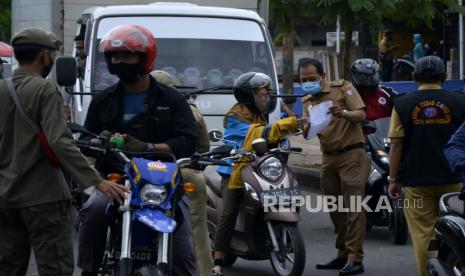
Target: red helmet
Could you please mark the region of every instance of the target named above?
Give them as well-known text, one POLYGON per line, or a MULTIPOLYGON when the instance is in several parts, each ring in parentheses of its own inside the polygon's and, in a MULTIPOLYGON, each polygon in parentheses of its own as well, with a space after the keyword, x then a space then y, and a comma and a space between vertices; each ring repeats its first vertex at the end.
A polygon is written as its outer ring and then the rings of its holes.
POLYGON ((144 64, 145 73, 150 73, 152 70, 153 64, 157 54, 157 46, 152 34, 147 28, 139 25, 120 25, 111 29, 102 39, 100 43, 100 51, 104 53, 107 58, 107 53, 124 51, 135 52, 140 52, 145 55, 144 64))

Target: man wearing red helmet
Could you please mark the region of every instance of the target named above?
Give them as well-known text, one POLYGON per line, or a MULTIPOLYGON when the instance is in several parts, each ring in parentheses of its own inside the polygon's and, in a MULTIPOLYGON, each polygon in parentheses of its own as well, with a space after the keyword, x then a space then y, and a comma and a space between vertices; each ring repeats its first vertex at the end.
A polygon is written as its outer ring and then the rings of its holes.
MULTIPOLYGON (((178 158, 188 157, 194 153, 197 139, 197 131, 194 118, 187 102, 184 97, 172 89, 159 83, 149 75, 151 71, 157 51, 157 46, 151 32, 144 27, 136 25, 121 25, 110 30, 102 39, 100 45, 100 51, 104 53, 109 72, 118 76, 120 82, 95 96, 90 104, 85 126, 90 131, 96 133, 106 132, 125 138, 125 149, 131 151, 160 151, 172 153, 178 158)), ((106 227, 105 208, 109 202, 96 191, 83 206, 80 212, 79 254, 78 264, 83 270, 82 275, 96 275, 102 262, 106 236, 106 227)), ((182 213, 184 220, 176 231, 173 240, 173 275, 195 275, 195 256, 192 243, 192 236, 188 210, 186 203, 181 200, 179 204, 180 208, 177 213, 182 213)), ((105 174, 115 169, 103 160, 97 160, 96 165, 97 169, 105 174)))

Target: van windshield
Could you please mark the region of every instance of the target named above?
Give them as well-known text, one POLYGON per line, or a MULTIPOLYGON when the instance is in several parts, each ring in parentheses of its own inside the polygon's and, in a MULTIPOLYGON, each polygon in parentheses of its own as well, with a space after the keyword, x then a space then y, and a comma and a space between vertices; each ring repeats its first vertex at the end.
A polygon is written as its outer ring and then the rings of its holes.
MULTIPOLYGON (((236 78, 243 73, 251 71, 261 72, 270 75, 274 75, 274 70, 271 53, 264 39, 265 34, 258 23, 250 20, 196 17, 177 17, 163 16, 153 17, 115 17, 103 18, 99 23, 97 35, 98 42, 113 26, 136 23, 147 27, 153 34, 158 46, 158 53, 154 65, 154 69, 161 69, 170 73, 178 86, 196 87, 198 89, 202 89, 215 86, 232 86, 236 78)), ((98 50, 98 43, 94 47, 95 55, 95 60, 93 72, 93 90, 102 90, 115 83, 118 79, 113 75, 109 74, 103 55, 98 50)), ((273 83, 274 89, 277 85, 273 83)))

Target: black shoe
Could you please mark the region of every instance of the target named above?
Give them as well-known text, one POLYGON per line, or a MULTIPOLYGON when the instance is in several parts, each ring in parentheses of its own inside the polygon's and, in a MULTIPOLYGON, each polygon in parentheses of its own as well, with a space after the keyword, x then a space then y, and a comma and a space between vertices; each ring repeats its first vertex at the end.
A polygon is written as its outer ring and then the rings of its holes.
POLYGON ((360 274, 364 272, 364 267, 362 262, 360 261, 347 261, 347 262, 344 267, 340 270, 339 275, 340 276, 351 275, 355 275, 360 274))
POLYGON ((316 265, 316 269, 325 270, 338 270, 343 268, 347 261, 347 258, 338 257, 325 264, 318 264, 316 265))

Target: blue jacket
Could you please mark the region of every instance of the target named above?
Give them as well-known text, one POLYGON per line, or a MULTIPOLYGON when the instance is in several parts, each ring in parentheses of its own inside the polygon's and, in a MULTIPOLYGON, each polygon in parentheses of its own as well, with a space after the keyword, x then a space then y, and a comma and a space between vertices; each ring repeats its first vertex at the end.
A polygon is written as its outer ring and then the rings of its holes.
MULTIPOLYGON (((449 162, 452 171, 461 175, 462 179, 462 183, 465 183, 465 122, 459 128, 452 136, 449 141, 446 145, 444 151, 446 157, 449 162)), ((465 200, 465 188, 462 188, 462 193, 461 191, 460 199, 465 200)))

